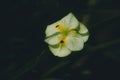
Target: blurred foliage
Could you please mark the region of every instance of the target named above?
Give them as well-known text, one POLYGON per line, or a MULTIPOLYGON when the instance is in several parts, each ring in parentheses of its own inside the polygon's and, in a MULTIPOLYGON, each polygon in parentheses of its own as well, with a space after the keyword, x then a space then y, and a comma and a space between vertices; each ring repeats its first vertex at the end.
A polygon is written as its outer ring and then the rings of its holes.
POLYGON ((120 33, 120 11, 119 0, 63 0, 4 0, 1 11, 1 28, 2 26, 1 33, 1 42, 0 46, 1 50, 0 59, 1 66, 0 67, 0 80, 105 80, 114 79, 112 80, 120 79, 119 75, 120 69, 120 33), (84 49, 80 52, 75 52, 69 56, 64 58, 59 58, 52 55, 48 48, 47 44, 44 43, 45 34, 44 33, 46 26, 47 25, 54 22, 58 20, 70 12, 73 12, 80 21, 87 25, 90 32, 90 36, 89 40, 86 44, 84 49))

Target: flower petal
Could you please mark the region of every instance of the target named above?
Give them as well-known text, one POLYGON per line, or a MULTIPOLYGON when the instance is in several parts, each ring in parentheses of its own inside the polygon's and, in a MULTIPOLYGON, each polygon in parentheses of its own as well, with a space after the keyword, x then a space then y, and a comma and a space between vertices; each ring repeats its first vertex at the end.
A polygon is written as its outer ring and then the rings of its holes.
POLYGON ((53 46, 49 46, 49 48, 54 55, 60 57, 64 57, 68 56, 71 52, 65 45, 60 44, 56 47, 53 46))
POLYGON ((88 30, 86 26, 83 24, 81 22, 79 27, 80 27, 79 33, 83 34, 88 32, 88 30))
POLYGON ((89 36, 88 32, 87 34, 83 35, 82 34, 82 38, 84 41, 85 42, 88 40, 89 36))
POLYGON ((57 33, 61 32, 55 27, 59 24, 59 20, 58 22, 56 22, 52 24, 47 26, 45 33, 46 33, 46 36, 50 36, 56 33, 57 33))
POLYGON ((71 35, 67 36, 66 41, 66 43, 65 43, 67 47, 68 48, 72 51, 79 51, 83 49, 84 43, 83 39, 82 38, 79 34, 69 34, 71 35))
POLYGON ((69 14, 65 16, 65 17, 60 20, 60 21, 64 26, 65 27, 69 29, 69 30, 74 29, 76 29, 78 27, 79 23, 79 22, 76 18, 72 13, 69 13, 69 14))
POLYGON ((86 26, 84 24, 80 23, 80 24, 79 28, 80 26, 79 32, 81 35, 85 43, 88 39, 89 37, 89 35, 88 30, 86 26))
POLYGON ((60 34, 56 34, 51 36, 50 36, 45 39, 45 42, 49 44, 50 45, 55 45, 59 43, 62 37, 62 35, 60 34))

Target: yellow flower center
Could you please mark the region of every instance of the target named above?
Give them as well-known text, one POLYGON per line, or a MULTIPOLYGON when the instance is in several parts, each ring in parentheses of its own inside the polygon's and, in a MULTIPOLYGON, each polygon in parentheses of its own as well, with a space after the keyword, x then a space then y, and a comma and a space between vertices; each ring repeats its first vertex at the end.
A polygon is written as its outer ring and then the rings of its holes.
POLYGON ((70 35, 68 34, 72 32, 74 33, 77 33, 79 31, 77 29, 73 29, 69 30, 68 28, 63 28, 61 24, 60 26, 59 24, 54 27, 59 30, 62 35, 63 35, 61 40, 60 41, 61 44, 64 44, 65 42, 66 36, 70 35))

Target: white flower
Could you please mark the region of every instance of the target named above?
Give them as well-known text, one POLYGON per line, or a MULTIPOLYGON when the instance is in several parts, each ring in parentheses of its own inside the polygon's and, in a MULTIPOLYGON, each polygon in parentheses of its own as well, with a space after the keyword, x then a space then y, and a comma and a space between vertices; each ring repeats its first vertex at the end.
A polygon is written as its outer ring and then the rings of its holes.
POLYGON ((49 44, 49 48, 54 55, 59 57, 63 57, 67 56, 73 51, 79 51, 83 49, 84 45, 84 43, 88 40, 89 34, 88 35, 88 30, 85 25, 79 22, 72 13, 69 13, 69 14, 65 16, 65 17, 58 21, 52 24, 47 26, 47 28, 45 32, 46 36, 45 42, 49 44))

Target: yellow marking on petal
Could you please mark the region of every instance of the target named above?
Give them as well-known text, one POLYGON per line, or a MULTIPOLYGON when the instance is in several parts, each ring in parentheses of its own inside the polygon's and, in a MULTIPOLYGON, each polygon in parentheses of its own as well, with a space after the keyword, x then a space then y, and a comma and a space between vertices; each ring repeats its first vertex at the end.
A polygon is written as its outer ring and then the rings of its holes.
POLYGON ((79 30, 75 29, 70 30, 73 31, 77 33, 79 32, 77 31, 79 30))
POLYGON ((66 43, 65 42, 65 38, 64 38, 59 42, 62 44, 66 43))
POLYGON ((66 33, 67 31, 65 27, 64 29, 64 26, 60 24, 59 24, 54 27, 57 29, 62 33, 66 33))
POLYGON ((60 25, 57 25, 54 27, 59 28, 60 25))
POLYGON ((62 41, 61 39, 60 43, 64 43, 63 39, 62 41))
POLYGON ((62 27, 61 25, 56 25, 55 27, 60 30, 62 27))

